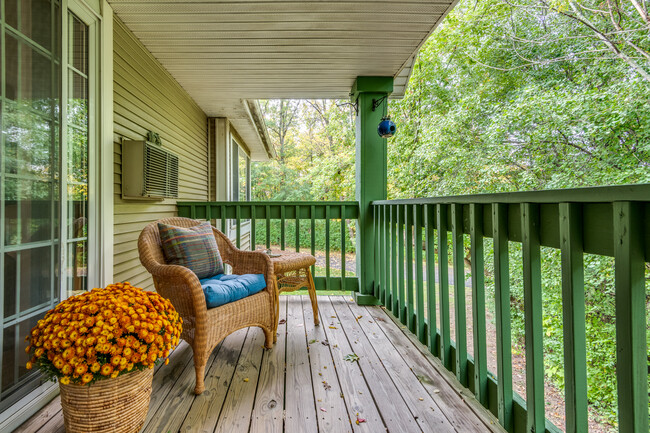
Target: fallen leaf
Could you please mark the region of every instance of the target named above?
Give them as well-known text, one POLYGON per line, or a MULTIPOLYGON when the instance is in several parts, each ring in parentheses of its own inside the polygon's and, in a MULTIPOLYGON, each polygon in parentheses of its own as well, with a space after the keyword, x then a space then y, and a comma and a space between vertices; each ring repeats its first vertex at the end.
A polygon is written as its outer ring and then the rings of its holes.
POLYGON ((286 323, 286 319, 283 319, 279 320, 278 324, 284 324, 286 323))
POLYGON ((313 339, 309 341, 309 344, 313 344, 317 342, 319 340, 313 339))
POLYGON ((363 317, 362 315, 361 315, 356 318, 357 321, 363 317))
POLYGON ((329 326, 330 329, 339 329, 335 326, 329 326))
POLYGON ((423 401, 425 399, 421 397, 420 396, 419 401, 423 401))
POLYGON ((245 382, 249 382, 249 378, 244 378, 243 381, 245 382))
POLYGON ((361 418, 359 417, 359 413, 356 414, 357 419, 356 420, 356 424, 359 425, 361 423, 365 423, 366 421, 366 419, 365 418, 361 418))
POLYGON ((354 353, 346 355, 343 359, 346 361, 351 362, 358 362, 359 358, 360 357, 356 354, 354 353))
POLYGON ((325 390, 329 390, 331 389, 331 385, 328 384, 327 381, 322 381, 323 385, 325 390))
POLYGON ((325 341, 321 341, 321 344, 325 346, 329 346, 329 341, 327 340, 323 340, 325 341))
POLYGON ((323 412, 327 412, 328 411, 324 408, 322 407, 319 409, 323 412))

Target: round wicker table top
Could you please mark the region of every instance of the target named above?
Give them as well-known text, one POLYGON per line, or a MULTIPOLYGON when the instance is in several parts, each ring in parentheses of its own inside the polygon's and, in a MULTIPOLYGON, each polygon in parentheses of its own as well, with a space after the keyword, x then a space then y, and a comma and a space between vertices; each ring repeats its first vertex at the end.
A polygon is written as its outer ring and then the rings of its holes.
POLYGON ((281 253, 280 257, 272 257, 270 258, 273 264, 274 272, 279 274, 300 269, 309 267, 315 264, 316 260, 314 256, 306 253, 292 252, 281 253))

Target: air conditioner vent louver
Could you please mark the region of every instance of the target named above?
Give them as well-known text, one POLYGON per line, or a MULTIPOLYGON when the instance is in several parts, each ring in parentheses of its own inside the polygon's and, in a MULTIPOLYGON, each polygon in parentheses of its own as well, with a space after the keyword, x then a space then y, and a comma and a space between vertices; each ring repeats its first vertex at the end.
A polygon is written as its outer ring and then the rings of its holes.
POLYGON ((156 199, 169 198, 178 198, 178 176, 179 162, 177 156, 159 146, 149 142, 141 141, 124 141, 122 152, 123 168, 122 183, 122 195, 126 198, 156 199))

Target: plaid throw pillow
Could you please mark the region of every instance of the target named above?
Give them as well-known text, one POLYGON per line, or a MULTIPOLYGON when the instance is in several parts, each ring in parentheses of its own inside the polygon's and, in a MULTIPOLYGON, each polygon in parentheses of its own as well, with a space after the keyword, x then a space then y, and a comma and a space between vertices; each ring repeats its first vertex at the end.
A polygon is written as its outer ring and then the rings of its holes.
POLYGON ((223 262, 218 249, 210 223, 206 222, 187 228, 158 223, 159 231, 164 254, 167 263, 186 267, 193 271, 199 279, 205 278, 224 273, 223 262))

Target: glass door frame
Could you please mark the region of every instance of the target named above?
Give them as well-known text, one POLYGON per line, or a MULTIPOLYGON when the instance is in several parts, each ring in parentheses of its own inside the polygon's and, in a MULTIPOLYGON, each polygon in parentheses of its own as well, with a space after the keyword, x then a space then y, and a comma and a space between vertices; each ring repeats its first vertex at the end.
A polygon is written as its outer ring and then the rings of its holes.
POLYGON ((68 268, 69 264, 67 231, 63 233, 68 222, 68 193, 67 189, 68 169, 68 149, 67 145, 68 129, 67 115, 68 110, 69 82, 68 78, 70 33, 68 16, 71 12, 88 27, 88 184, 88 214, 87 245, 88 257, 86 265, 87 287, 98 287, 100 283, 101 254, 100 249, 100 223, 99 219, 101 198, 99 152, 101 140, 99 123, 102 119, 99 104, 101 92, 100 60, 101 56, 100 33, 100 19, 84 2, 77 0, 62 0, 62 14, 61 31, 66 47, 62 47, 61 66, 61 124, 60 137, 62 145, 61 150, 61 195, 60 218, 62 231, 59 264, 61 275, 59 279, 59 299, 63 300, 68 297, 68 268))

